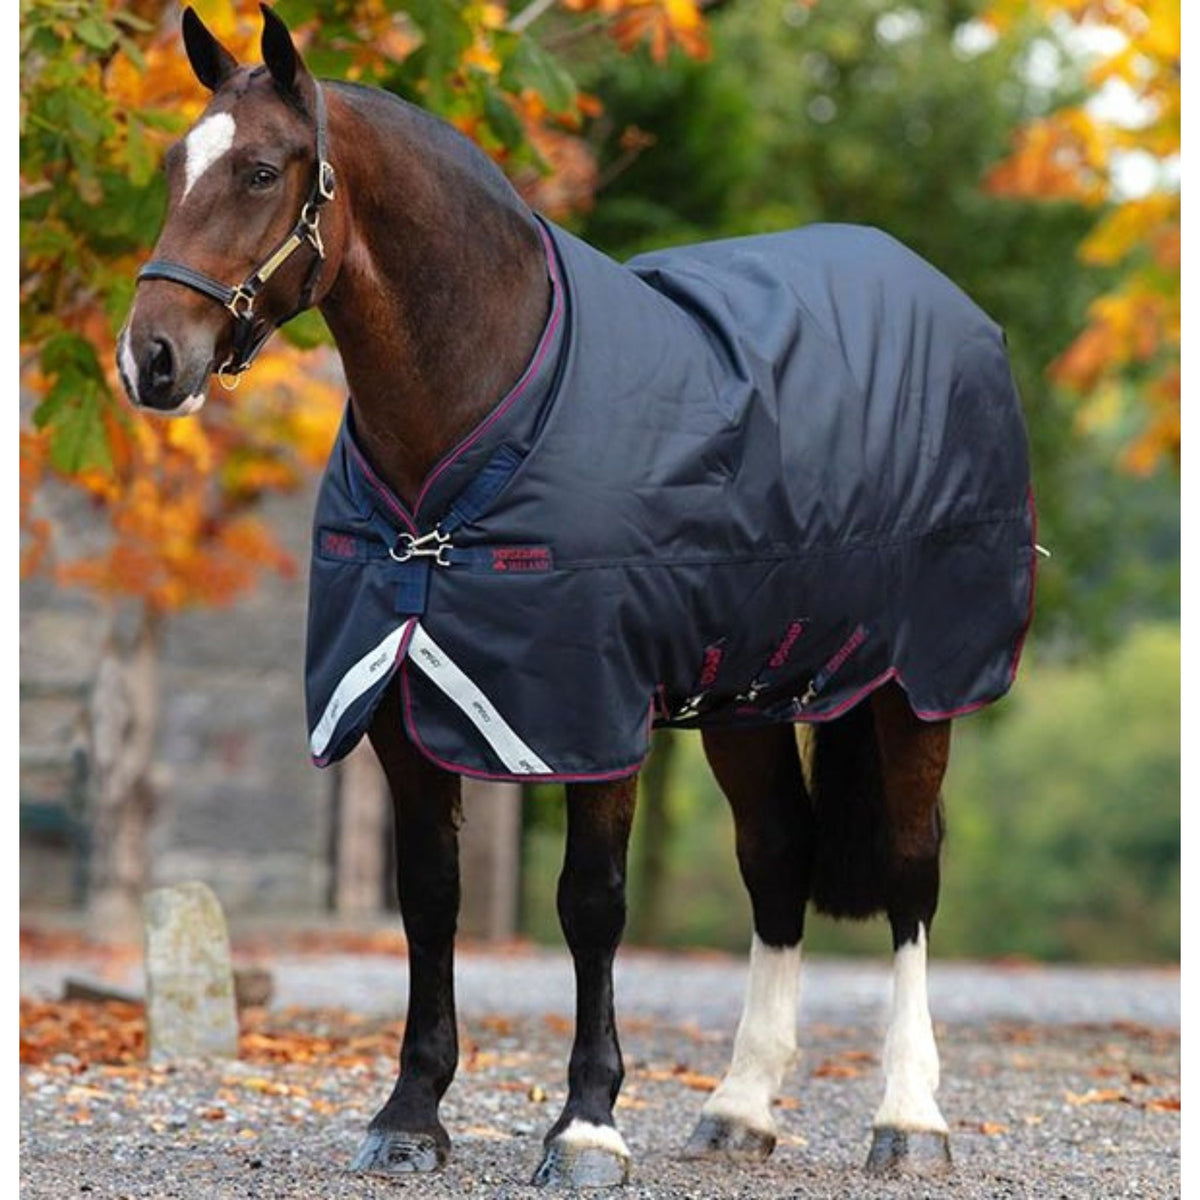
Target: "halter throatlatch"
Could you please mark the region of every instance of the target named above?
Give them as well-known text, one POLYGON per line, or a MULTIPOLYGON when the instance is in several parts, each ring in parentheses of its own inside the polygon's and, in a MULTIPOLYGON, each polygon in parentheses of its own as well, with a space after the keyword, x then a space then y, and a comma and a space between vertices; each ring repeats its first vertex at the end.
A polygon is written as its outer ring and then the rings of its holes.
POLYGON ((178 283, 211 298, 228 310, 235 322, 231 355, 216 370, 222 384, 230 390, 236 387, 240 374, 248 369, 258 352, 277 328, 309 307, 325 256, 320 230, 321 209, 335 195, 335 173, 327 155, 326 111, 320 84, 315 84, 316 158, 314 179, 297 221, 290 233, 262 263, 238 285, 230 286, 184 264, 164 259, 154 259, 146 263, 138 273, 137 280, 159 279, 178 283), (263 322, 255 313, 254 306, 260 292, 270 279, 295 251, 305 245, 315 252, 296 305, 288 315, 274 324, 263 322))

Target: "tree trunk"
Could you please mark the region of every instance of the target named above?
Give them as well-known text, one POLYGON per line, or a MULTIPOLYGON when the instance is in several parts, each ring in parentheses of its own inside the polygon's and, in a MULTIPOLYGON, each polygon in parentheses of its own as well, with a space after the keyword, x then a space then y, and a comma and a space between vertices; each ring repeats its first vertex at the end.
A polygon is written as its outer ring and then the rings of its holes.
POLYGON ((368 739, 364 739, 337 767, 332 824, 332 872, 331 909, 340 915, 351 917, 376 916, 387 908, 389 859, 387 841, 390 836, 387 785, 382 769, 368 739))
POLYGON ((141 900, 149 882, 148 834, 155 803, 150 777, 157 737, 160 702, 160 617, 143 607, 133 619, 131 628, 114 616, 97 671, 89 705, 90 749, 89 825, 90 829, 88 932, 94 939, 106 941, 140 940, 141 933, 141 900))
POLYGON ((464 778, 462 786, 463 823, 460 833, 460 855, 462 890, 459 929, 464 937, 490 941, 508 940, 515 935, 518 909, 521 789, 518 784, 464 778))
POLYGON ((640 776, 637 820, 639 824, 633 868, 632 891, 637 899, 630 912, 629 940, 641 944, 660 944, 664 934, 664 912, 668 847, 674 826, 669 801, 672 771, 676 749, 675 735, 666 729, 655 733, 650 754, 640 776))

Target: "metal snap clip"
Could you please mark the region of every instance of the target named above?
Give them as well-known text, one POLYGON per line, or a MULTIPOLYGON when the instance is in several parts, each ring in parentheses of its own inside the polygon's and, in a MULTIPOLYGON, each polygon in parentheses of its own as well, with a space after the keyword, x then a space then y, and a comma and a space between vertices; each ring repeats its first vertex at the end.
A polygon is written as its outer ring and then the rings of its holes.
POLYGON ((389 555, 396 562, 403 563, 417 557, 432 557, 438 566, 450 566, 449 552, 452 547, 450 536, 436 528, 426 534, 419 537, 407 532, 400 534, 400 548, 398 552, 396 547, 389 547, 389 555))

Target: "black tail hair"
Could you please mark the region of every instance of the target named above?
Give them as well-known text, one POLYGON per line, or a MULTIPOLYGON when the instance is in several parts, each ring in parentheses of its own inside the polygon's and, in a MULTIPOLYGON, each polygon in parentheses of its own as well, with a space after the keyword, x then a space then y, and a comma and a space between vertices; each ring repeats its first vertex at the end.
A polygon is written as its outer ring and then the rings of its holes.
POLYGON ((814 809, 814 856, 811 899, 818 910, 836 918, 864 919, 886 909, 885 888, 888 866, 888 829, 884 804, 881 761, 875 734, 873 708, 869 700, 856 706, 843 716, 815 726, 811 756, 810 787, 814 809))

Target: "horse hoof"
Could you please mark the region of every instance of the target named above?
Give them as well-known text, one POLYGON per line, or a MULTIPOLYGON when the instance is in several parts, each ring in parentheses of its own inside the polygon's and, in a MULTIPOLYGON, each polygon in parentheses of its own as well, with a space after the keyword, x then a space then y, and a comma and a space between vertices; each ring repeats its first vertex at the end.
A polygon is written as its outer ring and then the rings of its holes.
POLYGON ((568 1127, 567 1136, 554 1137, 547 1145, 542 1159, 531 1180, 534 1185, 541 1186, 576 1188, 583 1187, 611 1187, 628 1183, 630 1172, 630 1157, 617 1131, 611 1128, 612 1136, 600 1139, 614 1144, 600 1144, 570 1135, 572 1127, 568 1127))
POLYGON ((743 1160, 763 1161, 772 1153, 776 1144, 776 1134, 755 1129, 727 1118, 702 1115, 684 1148, 683 1154, 685 1158, 724 1157, 743 1160))
POLYGON ((350 1167, 353 1172, 398 1175, 435 1172, 443 1167, 449 1155, 449 1138, 442 1130, 435 1133, 375 1129, 369 1130, 350 1167))
POLYGON ((910 1131, 887 1127, 875 1128, 865 1170, 873 1174, 897 1174, 934 1175, 951 1171, 953 1167, 948 1134, 942 1132, 928 1131, 910 1131))

